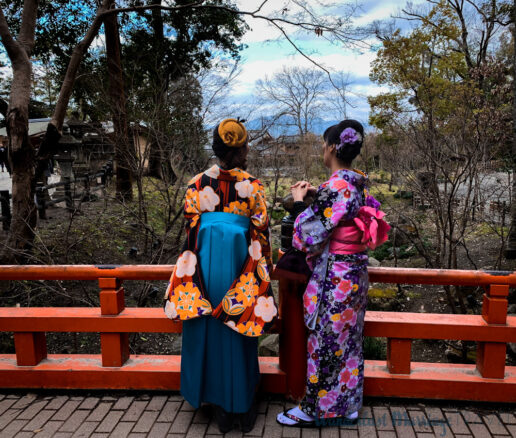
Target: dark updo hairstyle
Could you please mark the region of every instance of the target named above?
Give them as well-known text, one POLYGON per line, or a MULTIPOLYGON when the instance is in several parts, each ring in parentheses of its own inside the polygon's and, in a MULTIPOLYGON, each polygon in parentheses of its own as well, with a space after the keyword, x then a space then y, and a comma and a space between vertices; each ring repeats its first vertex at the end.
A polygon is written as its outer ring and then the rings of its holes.
POLYGON ((237 167, 245 170, 246 165, 245 165, 247 153, 247 149, 246 146, 247 144, 241 147, 229 147, 224 143, 219 134, 217 125, 213 132, 213 139, 212 148, 216 156, 227 169, 231 169, 237 167))
POLYGON ((324 140, 328 146, 334 145, 337 146, 341 143, 340 135, 347 128, 353 128, 356 132, 360 134, 360 140, 356 141, 353 143, 346 143, 339 149, 337 149, 336 157, 344 164, 351 164, 354 159, 359 155, 363 143, 364 133, 364 129, 361 123, 355 120, 348 119, 330 127, 324 132, 323 136, 324 140))

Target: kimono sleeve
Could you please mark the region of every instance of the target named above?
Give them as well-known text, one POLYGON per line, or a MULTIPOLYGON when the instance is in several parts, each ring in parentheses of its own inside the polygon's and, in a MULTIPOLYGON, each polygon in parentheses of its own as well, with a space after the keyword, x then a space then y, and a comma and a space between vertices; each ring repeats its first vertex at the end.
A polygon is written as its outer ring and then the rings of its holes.
POLYGON ((267 264, 270 268, 272 265, 272 254, 270 240, 269 218, 268 217, 264 186, 257 180, 252 183, 256 188, 250 200, 251 214, 251 222, 257 233, 258 240, 261 246, 262 256, 265 257, 267 264))
POLYGON ((353 219, 356 215, 360 206, 360 193, 354 188, 343 190, 334 190, 327 184, 323 184, 318 190, 313 204, 301 213, 297 218, 294 225, 293 246, 298 249, 308 253, 316 253, 321 252, 324 246, 328 241, 334 228, 338 226, 339 222, 353 219))

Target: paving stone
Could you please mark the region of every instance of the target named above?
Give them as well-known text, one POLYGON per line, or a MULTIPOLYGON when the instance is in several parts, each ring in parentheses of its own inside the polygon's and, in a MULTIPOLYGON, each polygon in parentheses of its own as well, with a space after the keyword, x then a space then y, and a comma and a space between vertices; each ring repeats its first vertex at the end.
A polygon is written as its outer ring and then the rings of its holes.
POLYGON ((268 424, 265 422, 263 437, 264 436, 268 438, 281 438, 282 434, 282 427, 276 423, 274 424, 268 424))
POLYGON ((208 425, 206 424, 191 424, 186 435, 187 438, 199 438, 204 436, 208 425))
POLYGON ((135 398, 126 396, 118 399, 112 409, 115 410, 127 410, 135 398))
POLYGON ((28 423, 24 427, 25 430, 33 430, 41 428, 55 413, 57 411, 53 410, 42 410, 28 423))
POLYGON ((177 434, 173 433, 175 434, 169 434, 168 433, 167 438, 184 438, 184 434, 177 434))
POLYGON ((360 410, 359 414, 359 418, 373 418, 371 407, 365 406, 360 410))
POLYGON ((378 431, 378 438, 396 438, 396 433, 393 431, 378 431))
POLYGON ((491 434, 496 435, 507 435, 509 434, 507 430, 503 425, 499 418, 494 414, 490 414, 492 415, 483 416, 484 423, 486 424, 491 434))
POLYGON ((122 419, 122 421, 137 421, 142 414, 146 407, 148 403, 147 401, 133 401, 133 402, 129 408, 126 412, 122 419))
POLYGON ((116 397, 106 395, 102 397, 102 401, 110 401, 114 402, 117 401, 118 398, 116 397))
POLYGON ((238 430, 234 429, 229 432, 225 434, 224 433, 224 438, 242 438, 243 436, 242 432, 238 430))
POLYGON ((30 432, 19 432, 16 434, 16 438, 30 438, 34 437, 34 433, 30 432))
POLYGON ((168 401, 164 406, 159 416, 156 421, 159 422, 169 422, 169 423, 173 422, 180 408, 181 403, 179 402, 172 402, 168 401))
POLYGON ((512 414, 508 413, 498 413, 498 414, 501 419, 503 423, 508 424, 516 424, 516 416, 512 414))
POLYGON ((387 408, 381 407, 373 407, 373 414, 377 430, 394 430, 394 426, 393 426, 391 417, 390 412, 387 408))
POLYGON ((89 438, 108 438, 109 436, 109 434, 107 433, 96 433, 92 434, 89 438))
POLYGON ((107 414, 110 410, 112 406, 112 402, 101 402, 89 415, 86 421, 97 422, 99 422, 103 420, 103 419, 107 414))
POLYGON ((516 438, 516 426, 510 425, 508 425, 507 428, 512 436, 514 438, 516 438))
POLYGON ((3 413, 0 417, 0 429, 2 429, 5 427, 19 415, 21 411, 13 409, 9 409, 3 413))
POLYGON ((191 411, 191 412, 195 411, 195 408, 186 401, 184 401, 181 406, 180 410, 183 411, 191 411))
MULTIPOLYGON (((265 424, 268 425, 277 425, 276 419, 277 415, 282 412, 284 411, 284 407, 282 405, 274 404, 269 404, 265 420, 265 424)), ((281 426, 278 425, 280 428, 281 426)))
POLYGON ((100 399, 97 397, 87 397, 81 404, 78 408, 78 409, 82 409, 91 410, 95 408, 100 399))
POLYGON ((66 401, 68 401, 68 396, 59 396, 52 398, 48 405, 45 408, 51 410, 52 409, 56 410, 61 408, 66 401))
POLYGON ((170 424, 166 423, 154 423, 153 427, 152 428, 149 433, 149 437, 154 438, 163 438, 167 436, 168 431, 170 427, 170 424))
POLYGON ((319 430, 314 428, 312 429, 302 429, 302 438, 319 438, 320 436, 319 430))
POLYGON ((12 407, 14 409, 24 409, 28 407, 29 405, 37 399, 37 395, 33 394, 30 393, 25 395, 16 402, 12 407))
POLYGON ((136 433, 140 433, 144 432, 145 433, 149 432, 157 417, 159 413, 155 411, 151 412, 149 411, 145 411, 140 418, 136 424, 132 432, 136 433))
POLYGON ((52 419, 52 420, 57 421, 62 421, 67 420, 70 415, 75 411, 80 404, 82 402, 78 401, 69 400, 65 402, 65 403, 56 413, 52 419))
POLYGON ((58 429, 62 426, 63 422, 61 421, 47 421, 38 432, 36 435, 37 438, 52 438, 56 434, 58 429))
POLYGON ((265 418, 266 418, 265 414, 258 414, 255 424, 253 428, 250 432, 246 433, 245 436, 262 436, 265 424, 265 418))
POLYGON ((96 430, 96 432, 101 433, 107 433, 111 432, 119 421, 123 414, 123 412, 121 411, 110 411, 100 424, 96 430))
POLYGON ((1 431, 1 435, 0 436, 3 438, 8 438, 15 437, 17 433, 21 430, 26 423, 28 423, 28 420, 13 420, 1 431))
POLYGON ((33 403, 26 408, 17 418, 17 419, 22 420, 30 420, 45 407, 48 403, 47 401, 41 400, 43 401, 38 401, 33 403))
POLYGON ((13 399, 19 399, 20 397, 19 395, 13 394, 10 394, 6 395, 6 398, 13 399))
POLYGON ((435 438, 435 435, 432 433, 417 433, 417 438, 435 438))
POLYGON ((17 401, 14 399, 7 399, 0 401, 0 415, 12 406, 17 401))
POLYGON ((398 438, 415 438, 415 434, 409 417, 407 412, 405 408, 399 407, 391 407, 391 415, 392 421, 396 431, 398 438))
POLYGON ((465 410, 466 411, 461 411, 462 416, 467 423, 482 423, 482 418, 481 420, 480 416, 475 413, 474 412, 465 410))
POLYGON ((72 433, 62 432, 56 432, 53 436, 53 438, 70 438, 72 437, 72 433))
POLYGON ((267 410, 268 406, 268 405, 267 401, 263 400, 261 400, 258 404, 258 413, 263 414, 265 414, 267 410))
MULTIPOLYGON (((135 423, 133 422, 119 422, 113 430, 111 434, 110 433, 110 438, 126 438, 130 433, 135 423)), ((154 438, 152 435, 150 437, 154 438)))
POLYGON ((470 424, 469 426, 471 430, 471 432, 474 438, 491 438, 491 434, 489 432, 487 428, 484 424, 478 424, 474 423, 476 424, 470 424))
POLYGON ((376 429, 374 425, 374 421, 362 422, 364 421, 359 421, 358 424, 358 434, 360 438, 376 438, 376 429))
POLYGON ((76 401, 81 401, 81 402, 86 398, 83 396, 74 396, 70 397, 71 400, 76 401))
POLYGON ((446 421, 446 420, 440 408, 434 407, 426 407, 425 410, 426 415, 430 422, 438 421, 438 422, 442 421, 446 421))
POLYGON ((323 438, 338 438, 340 437, 339 428, 337 427, 322 427, 320 431, 320 437, 323 438))
MULTIPOLYGON (((356 430, 343 429, 341 426, 340 431, 340 438, 358 438, 358 431, 356 430)), ((386 432, 381 432, 384 433, 386 432)))
POLYGON ((147 435, 144 433, 130 433, 127 438, 146 438, 147 435))
POLYGON ((416 433, 431 433, 433 436, 433 430, 428 419, 422 411, 409 411, 409 414, 413 428, 416 433))
POLYGON ((145 394, 140 394, 137 396, 137 400, 142 401, 150 401, 151 399, 151 395, 149 394, 143 393, 145 394))
POLYGON ((447 419, 448 423, 454 434, 470 434, 470 430, 469 430, 460 413, 451 412, 447 411, 445 415, 447 419))
POLYGON ((452 438, 455 436, 452 431, 450 427, 446 421, 431 421, 435 436, 441 438, 452 438))
POLYGON ((293 427, 283 427, 282 436, 284 438, 300 438, 301 434, 301 428, 293 427))
POLYGON ((84 421, 77 430, 73 433, 72 438, 88 438, 94 431, 97 427, 99 423, 97 422, 92 422, 84 421))
POLYGON ((168 397, 166 396, 153 396, 149 402, 149 403, 146 408, 147 411, 160 411, 163 407, 167 401, 168 397))
POLYGON ((193 411, 180 411, 177 415, 170 429, 170 433, 186 433, 188 429, 193 418, 193 411))
POLYGON ((179 401, 181 402, 185 399, 179 394, 172 394, 174 395, 169 395, 168 400, 171 401, 179 401))
POLYGON ((59 430, 61 432, 75 432, 89 415, 89 411, 81 410, 77 410, 67 419, 63 425, 59 430))

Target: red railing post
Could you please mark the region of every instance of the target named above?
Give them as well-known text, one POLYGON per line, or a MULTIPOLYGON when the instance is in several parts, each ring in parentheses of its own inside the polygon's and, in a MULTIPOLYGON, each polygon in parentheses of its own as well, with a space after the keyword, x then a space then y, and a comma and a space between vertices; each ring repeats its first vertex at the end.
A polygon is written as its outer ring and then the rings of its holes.
MULTIPOLYGON (((126 362, 129 357, 129 340, 128 333, 100 333, 101 343, 102 366, 107 367, 120 367, 126 362)), ((116 278, 99 278, 101 313, 103 316, 112 315, 117 315, 122 312, 125 308, 124 291, 121 280, 116 278)))
POLYGON ((306 285, 304 282, 290 280, 279 276, 279 293, 281 325, 281 329, 279 337, 279 367, 286 375, 286 396, 298 400, 304 397, 306 381, 307 347, 307 333, 304 322, 303 300, 302 298, 306 285))
POLYGON ((17 366, 34 366, 47 357, 46 337, 44 332, 15 332, 14 336, 17 366))
MULTIPOLYGON (((477 368, 483 378, 496 378, 503 379, 505 375, 506 347, 506 343, 488 342, 479 342, 477 345, 477 355, 476 362, 477 368)), ((505 325, 507 320, 507 316, 509 285, 493 285, 485 292, 483 299, 482 318, 489 324, 500 324, 505 325)))
POLYGON ((411 349, 412 343, 411 339, 405 339, 387 338, 387 366, 391 374, 410 374, 411 364, 411 349))

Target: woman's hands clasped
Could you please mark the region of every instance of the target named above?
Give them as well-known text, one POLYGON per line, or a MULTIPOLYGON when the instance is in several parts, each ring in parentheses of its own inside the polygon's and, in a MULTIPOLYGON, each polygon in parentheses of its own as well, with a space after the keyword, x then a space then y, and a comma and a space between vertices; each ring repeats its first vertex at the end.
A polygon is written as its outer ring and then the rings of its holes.
POLYGON ((299 181, 291 186, 291 193, 293 197, 294 202, 302 202, 308 193, 316 194, 317 188, 313 186, 307 181, 299 181))

